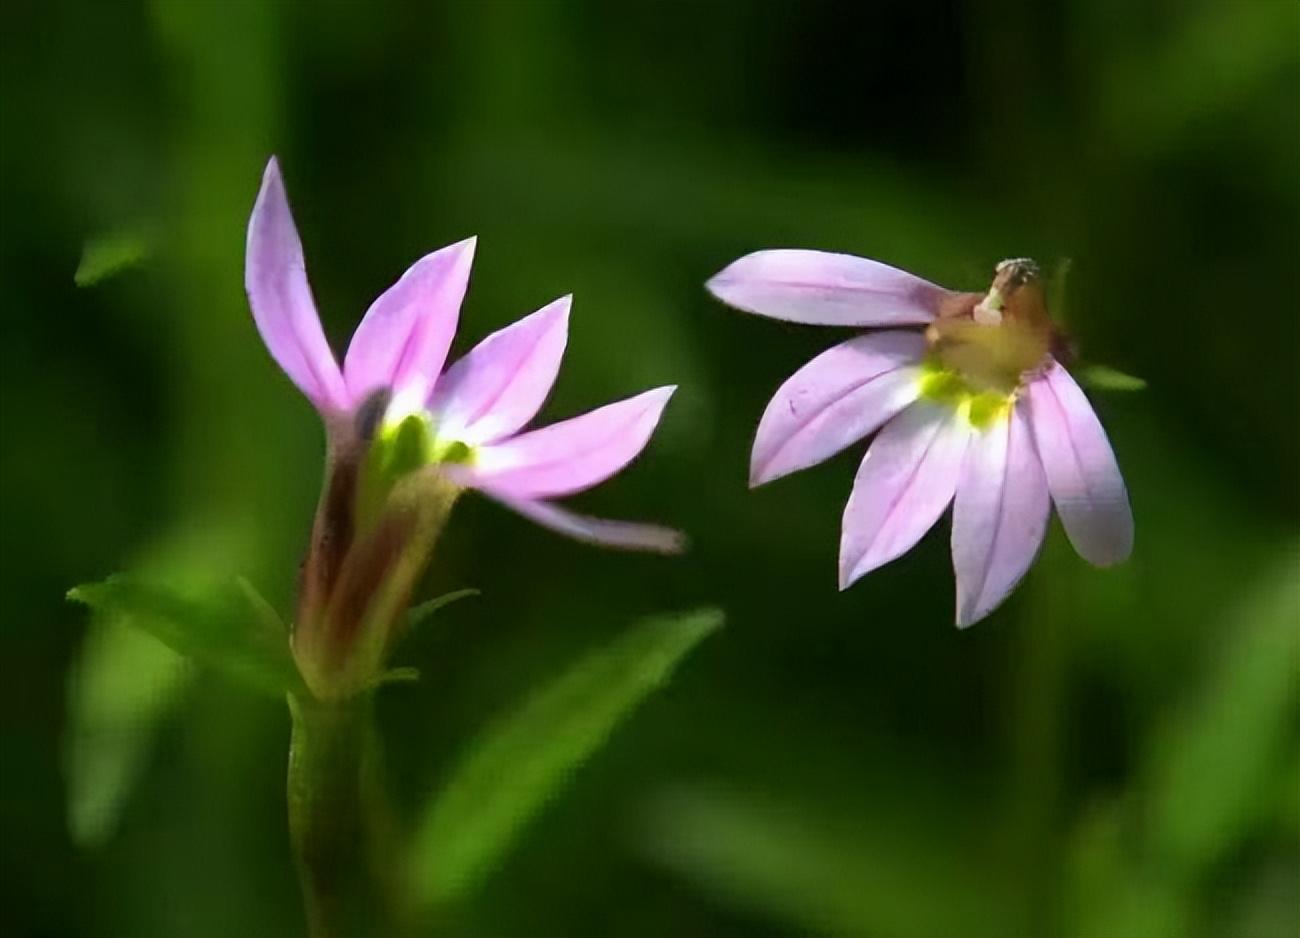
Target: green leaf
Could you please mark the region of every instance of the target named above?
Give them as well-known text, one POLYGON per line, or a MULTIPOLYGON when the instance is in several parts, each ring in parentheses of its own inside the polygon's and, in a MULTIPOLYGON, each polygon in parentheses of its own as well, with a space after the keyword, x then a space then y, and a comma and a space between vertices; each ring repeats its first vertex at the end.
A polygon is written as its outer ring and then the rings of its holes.
POLYGON ((140 263, 148 257, 150 249, 147 239, 140 232, 126 231, 98 237, 87 242, 74 276, 74 281, 78 287, 88 287, 96 284, 140 263))
POLYGON ((1143 379, 1103 365, 1087 365, 1078 370, 1078 376, 1081 383, 1088 387, 1103 391, 1131 392, 1144 390, 1148 383, 1143 379))
POLYGON ((1294 664, 1300 656, 1300 585, 1295 576, 1300 550, 1292 544, 1276 565, 1244 589, 1244 600, 1221 619, 1221 644, 1200 692, 1181 709, 1170 713, 1148 747, 1139 782, 1124 800, 1097 811, 1077 830, 1068 865, 1068 891, 1077 936, 1188 934, 1206 877, 1261 829, 1277 822, 1273 781, 1295 756, 1291 736, 1297 699, 1294 664))
POLYGON ((517 710, 496 721, 470 748, 426 809, 417 832, 412 859, 413 891, 427 904, 445 903, 470 891, 512 845, 526 823, 573 777, 573 770, 599 749, 622 719, 656 688, 664 684, 685 655, 723 623, 719 610, 705 609, 681 615, 652 617, 641 621, 608 645, 590 653, 531 696, 517 710))
POLYGON ((99 583, 82 585, 70 590, 67 597, 101 612, 114 614, 130 625, 148 633, 178 653, 218 669, 254 687, 278 695, 287 691, 302 692, 301 680, 289 648, 287 632, 264 601, 250 602, 247 583, 229 584, 221 588, 204 590, 196 597, 179 593, 172 589, 119 574, 99 583))
POLYGON ((67 699, 68 715, 63 748, 67 782, 68 823, 74 841, 84 847, 96 847, 106 842, 116 829, 129 795, 144 772, 157 730, 186 692, 192 672, 184 658, 143 633, 110 619, 95 623, 87 633, 70 673, 67 699))
MULTIPOLYGON (((129 624, 129 616, 114 607, 96 610, 69 672, 67 687, 67 719, 62 748, 67 783, 66 792, 69 827, 75 841, 86 847, 99 846, 111 837, 136 785, 146 770, 158 733, 190 693, 194 669, 185 658, 129 624)), ((247 534, 225 522, 214 520, 197 527, 174 529, 135 560, 141 577, 199 594, 230 558, 250 555, 247 534)))
POLYGON ((1147 771, 1148 802, 1143 820, 1153 855, 1159 856, 1167 873, 1194 882, 1235 844, 1245 839, 1269 809, 1268 781, 1286 768, 1297 703, 1296 663, 1300 658, 1300 582, 1300 547, 1293 544, 1247 593, 1245 601, 1225 617, 1221 631, 1223 645, 1199 697, 1173 718, 1154 742, 1147 771))
POLYGON ((1133 863, 1123 802, 1105 802, 1092 807, 1078 824, 1069 845, 1066 880, 1062 903, 1064 918, 1072 923, 1070 934, 1079 938, 1107 938, 1121 935, 1148 936, 1188 934, 1193 929, 1183 897, 1160 871, 1133 863))
POLYGON ((412 630, 446 606, 462 599, 479 596, 481 591, 471 588, 450 592, 412 607, 407 613, 405 627, 407 631, 412 630))

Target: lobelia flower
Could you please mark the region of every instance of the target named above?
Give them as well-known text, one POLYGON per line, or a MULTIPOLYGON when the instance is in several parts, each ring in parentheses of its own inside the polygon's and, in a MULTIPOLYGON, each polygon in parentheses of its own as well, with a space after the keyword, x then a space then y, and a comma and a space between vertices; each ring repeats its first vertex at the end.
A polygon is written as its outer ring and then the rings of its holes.
POLYGON ((1049 319, 1036 265, 1026 258, 1002 261, 987 294, 953 292, 885 264, 848 255, 798 250, 768 250, 741 257, 709 281, 710 292, 729 305, 756 314, 807 324, 880 328, 834 346, 805 365, 780 387, 761 418, 752 452, 750 482, 754 487, 820 462, 879 429, 860 466, 843 517, 839 565, 840 589, 911 549, 953 502, 951 546, 957 585, 956 623, 963 628, 990 614, 1010 593, 1030 567, 1042 543, 1053 501, 1074 550, 1093 565, 1106 566, 1125 560, 1132 548, 1133 524, 1126 489, 1107 437, 1087 399, 1061 363, 1067 346, 1049 319))
POLYGON ((327 477, 303 574, 293 647, 309 683, 317 693, 347 693, 374 674, 454 500, 465 489, 477 490, 536 523, 578 539, 610 547, 671 553, 681 549, 681 534, 662 527, 592 518, 571 512, 551 500, 591 488, 621 470, 643 451, 675 387, 661 387, 540 429, 523 430, 540 409, 556 379, 566 340, 571 297, 562 298, 488 337, 444 372, 476 245, 472 238, 423 256, 372 304, 352 337, 341 370, 325 338, 306 277, 303 253, 276 160, 271 158, 251 216, 247 240, 246 287, 256 325, 271 355, 321 414, 328 433, 327 477), (357 639, 364 632, 368 646, 358 652, 357 639))

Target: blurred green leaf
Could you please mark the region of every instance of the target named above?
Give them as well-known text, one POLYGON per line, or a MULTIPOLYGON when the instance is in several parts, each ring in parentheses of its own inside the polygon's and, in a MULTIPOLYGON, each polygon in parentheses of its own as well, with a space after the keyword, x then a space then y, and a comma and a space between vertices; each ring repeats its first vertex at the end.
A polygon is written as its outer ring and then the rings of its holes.
POLYGON ((73 279, 77 286, 86 287, 94 285, 144 261, 150 254, 150 244, 142 233, 133 231, 122 231, 103 236, 87 241, 73 279))
POLYGON ((1292 753, 1287 745, 1300 693, 1295 667, 1300 656, 1300 549, 1292 546, 1275 569, 1265 572, 1241 605, 1222 620, 1223 649, 1212 661, 1215 667, 1197 700, 1170 722, 1152 744, 1147 768, 1148 792, 1145 810, 1151 852, 1170 871, 1190 880, 1204 873, 1212 862, 1248 834, 1269 808, 1268 781, 1282 771, 1292 753))
POLYGON ((1145 390, 1147 382, 1143 379, 1104 365, 1086 365, 1079 369, 1077 374, 1081 383, 1090 388, 1103 391, 1113 391, 1128 392, 1145 390))
POLYGON ((705 609, 681 615, 653 617, 642 621, 608 645, 588 654, 483 733, 449 776, 447 783, 430 803, 420 823, 414 844, 412 885, 425 904, 445 903, 469 891, 510 847, 525 825, 564 785, 574 771, 605 742, 615 727, 652 691, 666 682, 683 657, 724 622, 720 610, 705 609))
POLYGON ((1150 938, 1186 934, 1188 930, 1187 911, 1176 892, 1160 871, 1142 868, 1133 863, 1125 824, 1127 819, 1122 802, 1099 804, 1087 813, 1074 832, 1068 860, 1069 876, 1063 900, 1064 919, 1069 923, 1066 934, 1080 938, 1105 938, 1122 935, 1131 938, 1150 938))
MULTIPOLYGON (((1226 908, 1214 914, 1212 927, 1204 933, 1231 938, 1296 934, 1300 904, 1300 854, 1293 850, 1271 856, 1251 872, 1249 879, 1241 883, 1227 899, 1226 908)), ((1297 800, 1296 793, 1299 789, 1292 789, 1291 800, 1297 800)))
POLYGON ((191 672, 185 659, 147 635, 111 619, 97 623, 89 630, 70 674, 68 689, 68 727, 64 743, 69 825, 74 842, 92 848, 105 842, 116 828, 128 794, 135 787, 152 747, 155 728, 174 708, 186 689, 191 672))
POLYGON ((997 880, 995 871, 961 848, 964 838, 929 832, 918 802, 908 802, 905 795, 888 808, 875 804, 873 818, 853 817, 803 796, 758 796, 749 791, 715 791, 693 787, 668 791, 655 800, 644 827, 644 844, 652 857, 726 904, 792 925, 795 933, 843 936, 885 935, 901 938, 1003 936, 1015 933, 1015 904, 997 880), (901 818, 907 821, 903 828, 890 828, 901 818))
POLYGON ((1261 825, 1276 822, 1276 788, 1270 785, 1295 757, 1289 736, 1297 702, 1296 661, 1300 659, 1300 581, 1295 576, 1300 550, 1293 548, 1244 592, 1245 600, 1221 620, 1222 649, 1200 694, 1164 723, 1147 749, 1142 779, 1131 796, 1089 816, 1077 831, 1070 861, 1069 903, 1075 934, 1088 938, 1184 934, 1194 927, 1198 894, 1215 863, 1240 845, 1261 825))
POLYGON ((1268 104, 1267 87, 1288 80, 1297 62, 1296 4, 1263 0, 1251 3, 1195 3, 1156 43, 1145 42, 1122 53, 1103 73, 1100 102, 1108 138, 1120 146, 1157 150, 1179 144, 1197 129, 1212 132, 1241 119, 1250 107, 1268 104))
POLYGON ((205 665, 212 666, 257 688, 275 694, 302 690, 301 680, 289 648, 287 631, 265 617, 269 607, 262 601, 256 607, 249 601, 247 584, 216 589, 198 598, 183 595, 170 588, 117 575, 99 583, 81 585, 69 591, 68 598, 100 611, 119 615, 125 623, 149 633, 175 651, 205 665))
MULTIPOLYGON (((95 609, 91 625, 70 671, 67 687, 67 723, 63 744, 68 820, 74 839, 84 847, 102 844, 113 834, 132 791, 143 774, 160 727, 188 696, 193 669, 184 657, 131 625, 129 615, 116 607, 95 609)), ((214 575, 230 558, 249 556, 247 531, 226 521, 210 520, 190 527, 178 527, 154 543, 132 566, 150 579, 201 594, 214 575)))
POLYGON ((1282 773, 1277 780, 1274 796, 1276 804, 1276 828, 1283 833, 1293 842, 1300 842, 1300 797, 1295 796, 1300 790, 1300 750, 1293 754, 1289 768, 1282 773))
POLYGON ((414 606, 407 612, 405 627, 408 632, 414 629, 446 606, 463 599, 480 595, 480 590, 468 588, 450 592, 414 606))

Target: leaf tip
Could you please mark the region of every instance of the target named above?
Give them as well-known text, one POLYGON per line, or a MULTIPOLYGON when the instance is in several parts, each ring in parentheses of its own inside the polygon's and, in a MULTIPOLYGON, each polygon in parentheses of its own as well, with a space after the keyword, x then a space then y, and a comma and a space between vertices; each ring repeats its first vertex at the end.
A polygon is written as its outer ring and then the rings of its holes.
POLYGON ((146 260, 149 254, 149 244, 141 232, 125 231, 90 239, 84 247, 76 270, 73 276, 74 283, 79 287, 90 287, 146 260))
POLYGON ((1144 379, 1104 365, 1091 365, 1083 367, 1079 374, 1080 380, 1088 387, 1102 391, 1133 392, 1145 390, 1149 383, 1144 379))

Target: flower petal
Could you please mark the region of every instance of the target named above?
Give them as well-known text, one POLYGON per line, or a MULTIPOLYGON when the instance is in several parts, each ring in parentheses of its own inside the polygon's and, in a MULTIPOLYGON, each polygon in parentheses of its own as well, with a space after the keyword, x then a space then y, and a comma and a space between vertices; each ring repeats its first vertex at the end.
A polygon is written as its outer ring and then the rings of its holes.
POLYGON ((519 430, 536 415, 555 381, 565 347, 571 298, 566 296, 517 322, 488 336, 457 362, 438 380, 429 408, 437 415, 439 433, 474 446, 497 441, 519 430))
POLYGON ((648 441, 675 386, 652 390, 591 412, 478 449, 473 465, 448 467, 446 471, 461 484, 490 490, 496 495, 525 500, 556 497, 588 489, 618 472, 640 453, 648 441))
POLYGON ((255 322, 266 346, 277 363, 320 411, 343 411, 349 408, 349 398, 336 362, 323 333, 308 281, 302 247, 291 213, 277 160, 272 156, 265 169, 262 184, 250 218, 246 247, 245 285, 255 322))
POLYGON ((354 334, 344 360, 344 377, 354 400, 362 400, 379 388, 388 388, 410 408, 423 407, 444 364, 456 329, 460 307, 466 291, 477 239, 470 238, 422 257, 371 305, 354 334))
POLYGON ((1054 362, 1045 375, 1030 384, 1027 402, 1030 422, 1052 497, 1070 542, 1084 559, 1097 566, 1108 566, 1125 560, 1132 550, 1133 520, 1125 485, 1106 434, 1083 392, 1060 364, 1054 362))
POLYGON ((1041 545, 1050 513, 1050 498, 1040 460, 1025 416, 1013 407, 1006 417, 972 436, 955 494, 951 544, 957 584, 956 623, 963 628, 987 616, 1008 596, 1029 569, 1041 545))
POLYGON ((748 312, 801 323, 843 326, 885 326, 929 323, 936 315, 940 304, 952 292, 906 272, 872 260, 849 255, 806 250, 763 250, 738 259, 710 280, 707 288, 723 302, 748 312))
POLYGON ((512 499, 486 489, 485 493, 503 505, 536 523, 574 539, 615 549, 643 551, 666 554, 678 554, 686 548, 686 538, 682 532, 656 525, 596 518, 575 513, 545 501, 512 499))
POLYGON ((916 332, 890 331, 856 337, 826 351, 799 370, 778 389, 760 421, 751 457, 750 484, 754 487, 825 460, 869 434, 917 398, 920 390, 920 374, 918 366, 925 352, 925 338, 916 332))
POLYGON ((953 497, 971 429, 967 420, 953 408, 919 401, 886 425, 872 443, 860 467, 843 518, 840 557, 840 589, 844 589, 865 574, 906 552, 934 525, 953 497))

